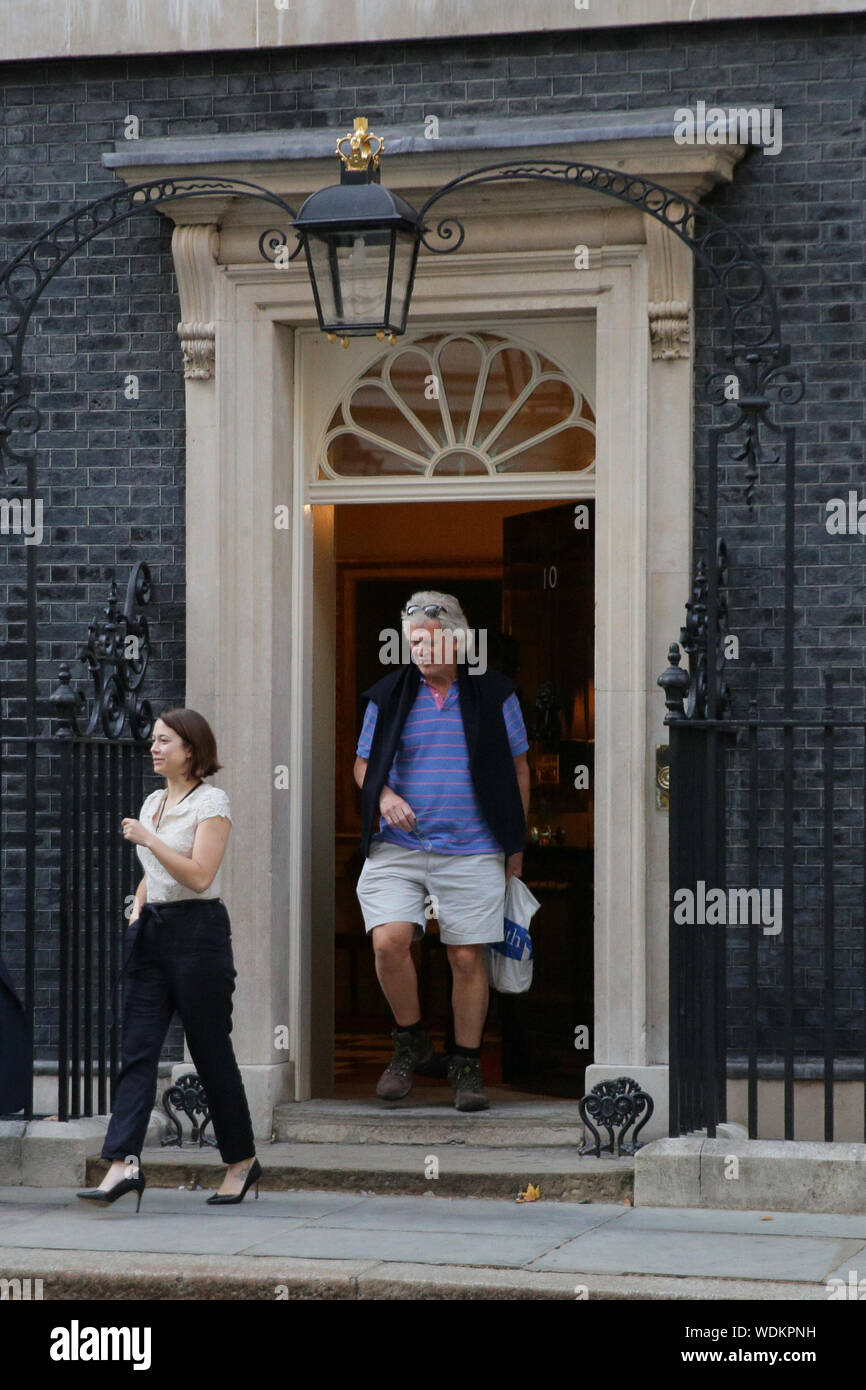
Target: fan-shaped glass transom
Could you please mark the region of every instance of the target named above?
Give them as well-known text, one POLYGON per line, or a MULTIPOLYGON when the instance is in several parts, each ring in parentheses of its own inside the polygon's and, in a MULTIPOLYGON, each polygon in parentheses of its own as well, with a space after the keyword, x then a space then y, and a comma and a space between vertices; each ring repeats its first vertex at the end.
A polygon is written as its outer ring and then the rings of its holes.
POLYGON ((432 335, 385 353, 348 386, 329 422, 320 456, 319 479, 401 475, 427 478, 593 470, 595 458, 595 418, 591 406, 571 379, 543 353, 485 331, 432 335))

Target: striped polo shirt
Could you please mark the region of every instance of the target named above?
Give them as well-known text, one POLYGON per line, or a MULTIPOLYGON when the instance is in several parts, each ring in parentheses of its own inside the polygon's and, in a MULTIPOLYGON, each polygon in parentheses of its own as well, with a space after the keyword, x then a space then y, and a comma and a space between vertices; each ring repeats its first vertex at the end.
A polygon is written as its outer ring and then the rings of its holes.
MULTIPOLYGON (((414 703, 407 716, 386 784, 408 802, 417 817, 413 834, 391 826, 382 818, 374 840, 451 855, 502 852, 486 821, 473 785, 456 679, 442 701, 422 677, 414 703)), ((517 696, 511 693, 502 705, 512 757, 525 753, 529 746, 517 696)), ((368 759, 379 710, 374 701, 368 702, 356 752, 359 757, 368 759)))

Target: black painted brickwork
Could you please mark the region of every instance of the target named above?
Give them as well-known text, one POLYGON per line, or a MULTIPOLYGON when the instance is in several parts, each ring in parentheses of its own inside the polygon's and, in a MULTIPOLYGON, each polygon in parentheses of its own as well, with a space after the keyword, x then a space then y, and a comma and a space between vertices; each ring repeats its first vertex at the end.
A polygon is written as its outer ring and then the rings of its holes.
MULTIPOLYGON (((710 203, 759 250, 779 289, 788 341, 807 378, 806 401, 785 416, 800 421, 798 476, 798 702, 813 710, 821 706, 821 666, 832 665, 843 688, 838 701, 862 712, 865 577, 863 539, 829 538, 822 522, 825 499, 863 485, 864 312, 863 289, 866 20, 853 17, 570 33, 287 51, 1 65, 0 253, 10 255, 72 205, 118 186, 99 161, 134 112, 146 137, 346 125, 359 109, 387 134, 387 124, 441 118, 634 108, 660 104, 764 104, 784 110, 784 148, 776 158, 754 150, 710 203)), ((166 220, 148 213, 94 244, 59 279, 31 337, 41 406, 46 413, 40 467, 48 530, 42 552, 40 677, 46 694, 60 658, 70 656, 103 592, 106 566, 117 565, 119 579, 139 556, 152 561, 157 585, 156 653, 151 688, 157 704, 183 694, 183 383, 175 327, 178 315, 166 220), (141 380, 139 403, 123 401, 123 376, 132 370, 141 380)), ((733 683, 753 658, 762 666, 762 702, 777 702, 779 645, 779 472, 765 469, 751 516, 741 501, 738 465, 729 468, 720 521, 732 555, 732 625, 743 649, 733 683)), ((845 900, 840 913, 840 1021, 862 1045, 862 995, 858 989, 863 830, 861 747, 840 774, 840 793, 851 800, 835 829, 845 900)), ((0 593, 12 642, 21 640, 21 541, 15 541, 0 568, 0 593)), ((720 344, 707 291, 699 276, 696 323, 699 363, 717 364, 720 344)), ((819 983, 804 973, 798 979, 798 1045, 814 1051, 819 983)), ((804 823, 799 874, 815 878, 814 826, 804 823)), ((700 537, 706 461, 698 435, 697 516, 700 537)), ((769 864, 779 811, 767 801, 769 864)), ((742 1046, 744 1014, 738 1002, 731 1037, 742 1046)), ((6 695, 21 669, 5 665, 6 695)), ((814 903, 800 923, 814 927, 814 903)))

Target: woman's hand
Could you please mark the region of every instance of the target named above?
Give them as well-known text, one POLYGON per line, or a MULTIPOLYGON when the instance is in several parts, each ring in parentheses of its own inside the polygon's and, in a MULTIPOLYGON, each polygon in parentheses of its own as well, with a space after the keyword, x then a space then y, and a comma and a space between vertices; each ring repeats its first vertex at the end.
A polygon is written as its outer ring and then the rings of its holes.
POLYGON ((411 832, 416 819, 415 813, 406 801, 386 786, 380 795, 379 804, 379 812, 388 824, 396 828, 411 832))
POLYGON ((508 857, 506 861, 506 870, 505 879, 506 885, 512 875, 522 879, 523 863, 523 852, 519 852, 508 857))
POLYGON ((146 828, 138 819, 128 817, 123 819, 121 825, 123 838, 128 841, 148 847, 153 839, 153 832, 146 828))

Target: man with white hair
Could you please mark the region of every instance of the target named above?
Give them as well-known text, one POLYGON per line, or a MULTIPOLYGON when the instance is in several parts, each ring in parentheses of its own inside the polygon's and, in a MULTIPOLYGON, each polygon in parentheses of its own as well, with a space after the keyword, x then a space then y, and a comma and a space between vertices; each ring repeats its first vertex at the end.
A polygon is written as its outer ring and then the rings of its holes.
POLYGON ((363 692, 368 701, 354 765, 355 780, 362 789, 362 847, 366 860, 356 888, 368 933, 372 936, 377 975, 394 1017, 394 1053, 376 1088, 381 1099, 399 1099, 410 1092, 415 1068, 434 1054, 421 1014, 411 943, 423 936, 426 920, 435 915, 453 976, 454 1046, 447 1063, 457 1110, 474 1111, 490 1108, 482 1087, 480 1050, 489 997, 482 945, 504 940, 504 887, 512 874, 521 875, 529 800, 528 740, 513 683, 499 671, 466 669, 475 649, 461 606, 453 595, 424 590, 411 596, 401 615, 411 659, 363 692))

